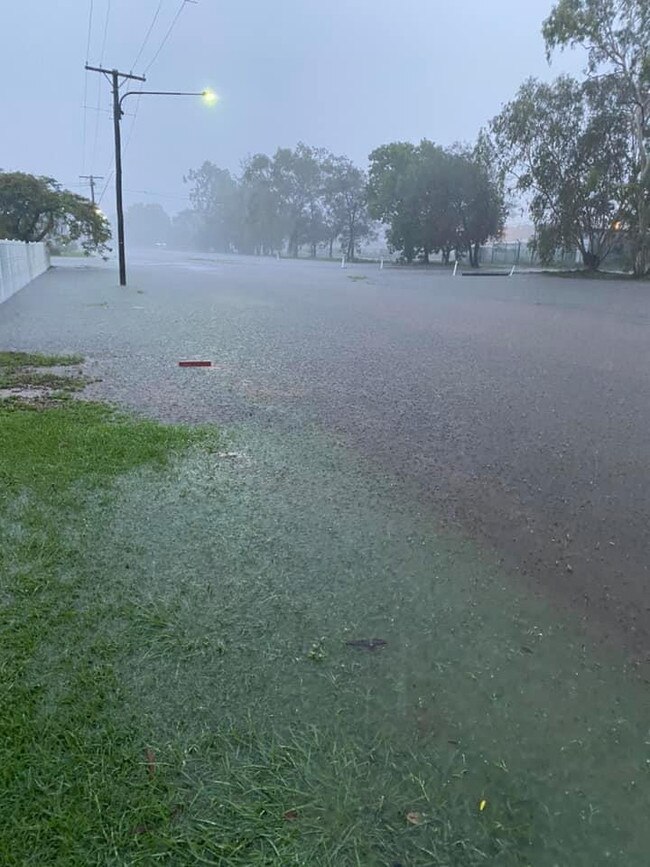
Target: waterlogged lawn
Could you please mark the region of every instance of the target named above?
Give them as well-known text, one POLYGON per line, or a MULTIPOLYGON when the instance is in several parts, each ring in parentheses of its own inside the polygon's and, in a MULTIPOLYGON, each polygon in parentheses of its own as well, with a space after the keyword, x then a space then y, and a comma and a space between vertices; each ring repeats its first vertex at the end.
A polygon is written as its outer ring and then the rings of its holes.
POLYGON ((235 865, 590 865, 646 865, 650 838, 645 820, 650 804, 648 687, 616 657, 593 649, 576 624, 560 621, 541 602, 530 599, 467 542, 438 534, 432 520, 395 484, 371 474, 315 430, 285 435, 245 428, 225 436, 214 430, 164 426, 114 413, 106 407, 68 400, 38 410, 17 403, 0 405, 0 690, 0 863, 9 865, 200 864, 235 865))

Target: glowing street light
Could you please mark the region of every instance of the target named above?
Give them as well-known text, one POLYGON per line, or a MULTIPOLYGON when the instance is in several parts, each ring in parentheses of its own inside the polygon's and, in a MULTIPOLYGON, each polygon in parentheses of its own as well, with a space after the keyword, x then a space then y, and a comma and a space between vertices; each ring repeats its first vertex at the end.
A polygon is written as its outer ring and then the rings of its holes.
POLYGON ((210 89, 206 89, 201 93, 204 103, 207 105, 212 105, 216 104, 219 100, 218 96, 215 92, 210 89))

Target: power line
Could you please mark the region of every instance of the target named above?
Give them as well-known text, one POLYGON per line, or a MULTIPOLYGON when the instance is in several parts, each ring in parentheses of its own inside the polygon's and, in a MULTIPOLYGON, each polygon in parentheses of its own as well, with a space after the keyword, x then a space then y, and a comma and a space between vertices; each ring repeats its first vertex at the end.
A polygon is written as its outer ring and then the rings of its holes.
POLYGON ((100 67, 103 63, 104 56, 107 37, 108 25, 110 16, 111 8, 111 4, 112 0, 108 0, 104 25, 104 29, 103 36, 101 52, 100 57, 100 67))
POLYGON ((158 4, 151 22, 135 59, 132 65, 131 70, 136 66, 148 42, 161 10, 164 0, 159 0, 158 4))
POLYGON ((114 169, 111 169, 108 175, 104 186, 98 198, 98 204, 101 204, 104 196, 113 178, 114 173, 114 169))
POLYGON ((92 28, 94 5, 94 0, 90 0, 89 15, 87 34, 86 55, 86 60, 88 60, 89 56, 92 28))
MULTIPOLYGON (((187 2, 188 3, 197 3, 199 0, 181 0, 181 4, 178 9, 163 39, 151 60, 144 71, 144 76, 153 64, 169 39, 174 28, 187 2)), ((137 97, 132 119, 126 138, 123 151, 126 152, 132 138, 142 96, 138 95, 137 97)), ((135 67, 139 59, 160 11, 163 0, 160 0, 151 24, 136 58, 133 65, 135 67)), ((141 91, 144 85, 140 84, 138 90, 141 91)))
POLYGON ((147 190, 138 190, 125 188, 125 192, 153 196, 161 198, 165 198, 176 199, 186 201, 190 201, 190 197, 181 195, 147 190))
MULTIPOLYGON (((159 0, 151 22, 132 66, 131 72, 133 71, 145 48, 155 25, 161 10, 164 0, 159 0)), ((132 120, 127 135, 124 147, 125 152, 128 149, 134 130, 136 118, 139 110, 141 98, 138 94, 132 120)), ((142 91, 142 83, 138 89, 142 91)), ((161 49, 159 47, 157 54, 161 49)))
MULTIPOLYGON (((81 107, 91 111, 101 112, 107 114, 112 115, 112 109, 106 108, 100 108, 90 105, 86 105, 81 107)), ((123 116, 134 117, 134 113, 128 112, 123 112, 123 116)))
MULTIPOLYGON (((97 106, 97 110, 91 162, 91 167, 94 165, 97 148, 99 129, 100 115, 100 111, 102 103, 102 83, 100 79, 98 82, 97 106)), ((104 26, 100 56, 100 67, 103 63, 104 59, 108 28, 110 16, 112 0, 107 0, 106 13, 104 21, 104 26)))
MULTIPOLYGON (((84 110, 82 134, 82 170, 85 172, 87 137, 87 112, 86 108, 88 92, 88 71, 84 69, 84 83, 83 100, 84 110)), ((90 0, 86 48, 86 63, 88 63, 91 39, 94 5, 94 0, 90 0)))
MULTIPOLYGON (((155 62, 168 41, 181 14, 186 4, 189 3, 196 4, 199 0, 181 0, 181 3, 172 21, 161 42, 143 73, 144 76, 155 62)), ((152 31, 159 14, 163 0, 159 0, 152 22, 145 36, 133 66, 135 66, 141 55, 152 31)), ((124 152, 128 148, 133 132, 141 98, 142 97, 138 96, 130 128, 125 141, 124 152)), ((101 203, 112 180, 115 171, 111 169, 97 202, 101 203)), ((142 90, 142 85, 141 83, 138 90, 142 90)), ((99 119, 99 111, 96 118, 99 119)), ((110 9, 110 0, 108 0, 109 4, 110 9)))
MULTIPOLYGON (((123 148, 123 153, 126 153, 133 134, 135 122, 141 98, 138 94, 135 110, 131 116, 131 121, 123 148)), ((114 176, 114 169, 110 169, 106 181, 98 198, 98 202, 100 205, 114 176)), ((140 83, 138 89, 140 92, 143 88, 143 83, 140 83)))
POLYGON ((141 83, 138 88, 138 94, 136 98, 136 103, 127 135, 124 147, 124 152, 128 149, 134 130, 136 119, 140 105, 141 99, 140 93, 143 88, 143 84, 141 83))
POLYGON ((91 159, 91 168, 94 164, 97 150, 99 127, 99 121, 102 110, 101 103, 102 102, 101 95, 102 92, 101 87, 101 82, 98 83, 97 98, 97 104, 95 108, 96 114, 96 118, 91 159))
POLYGON ((181 0, 181 3, 162 41, 150 62, 144 71, 145 75, 154 63, 165 46, 188 0, 181 0))

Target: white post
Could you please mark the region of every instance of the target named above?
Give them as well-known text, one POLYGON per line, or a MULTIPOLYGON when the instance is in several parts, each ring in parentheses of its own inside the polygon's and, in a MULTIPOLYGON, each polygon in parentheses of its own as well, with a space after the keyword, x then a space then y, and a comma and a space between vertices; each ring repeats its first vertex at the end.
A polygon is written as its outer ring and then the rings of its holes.
POLYGON ((280 261, 280 253, 278 252, 276 252, 276 257, 277 261, 280 261))
POLYGON ((514 275, 515 269, 515 267, 517 266, 513 265, 509 275, 507 276, 511 277, 514 275))
POLYGON ((458 261, 456 258, 453 273, 454 278, 457 274, 458 265, 458 261))
POLYGON ((341 264, 341 268, 343 269, 346 267, 345 262, 345 255, 342 255, 341 264))
POLYGON ((383 270, 384 266, 384 261, 383 256, 380 260, 380 270, 383 270))

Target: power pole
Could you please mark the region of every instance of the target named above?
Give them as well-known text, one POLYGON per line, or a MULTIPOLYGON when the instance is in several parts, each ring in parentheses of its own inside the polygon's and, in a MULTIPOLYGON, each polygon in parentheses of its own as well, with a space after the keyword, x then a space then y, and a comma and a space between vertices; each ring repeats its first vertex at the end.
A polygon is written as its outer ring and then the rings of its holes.
POLYGON ((115 180, 118 238, 119 280, 121 286, 126 286, 126 271, 122 182, 121 137, 120 123, 122 114, 120 103, 119 88, 121 79, 128 80, 146 81, 145 77, 120 72, 115 69, 110 70, 100 67, 94 67, 86 64, 86 70, 101 73, 111 82, 113 101, 113 113, 115 152, 115 180))
POLYGON ((94 207, 96 205, 95 194, 95 181, 102 180, 104 179, 103 176, 95 176, 91 174, 87 176, 78 176, 82 180, 88 180, 89 182, 91 193, 91 201, 94 207))

